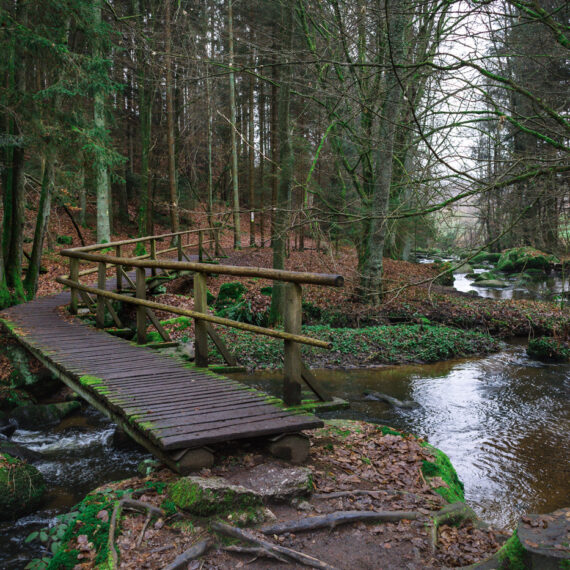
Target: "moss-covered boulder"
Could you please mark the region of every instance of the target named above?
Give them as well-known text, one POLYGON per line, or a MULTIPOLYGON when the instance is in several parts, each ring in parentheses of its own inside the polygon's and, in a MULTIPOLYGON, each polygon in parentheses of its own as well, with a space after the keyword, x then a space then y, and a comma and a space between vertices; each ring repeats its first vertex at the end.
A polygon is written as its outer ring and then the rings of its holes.
POLYGON ((46 489, 45 483, 42 475, 35 467, 21 460, 0 452, 0 520, 10 520, 34 510, 39 504, 46 489))
POLYGON ((432 460, 424 460, 422 466, 422 472, 424 476, 437 493, 441 495, 448 503, 464 502, 464 486, 457 474, 449 458, 445 453, 425 442, 421 445, 429 451, 433 458, 432 460))
POLYGON ((187 476, 179 479, 169 486, 168 491, 169 496, 176 506, 198 516, 206 516, 219 515, 229 517, 239 522, 261 522, 263 518, 263 504, 262 497, 254 491, 239 485, 233 485, 223 478, 215 477, 208 478, 193 476, 187 476))
POLYGON ((509 287, 507 283, 501 280, 497 279, 485 279, 477 281, 472 285, 477 287, 496 288, 504 288, 509 287))
POLYGON ((555 338, 549 337, 538 337, 529 341, 527 349, 528 356, 536 360, 547 362, 566 362, 570 361, 570 346, 568 342, 564 342, 555 338))
POLYGON ((473 269, 471 265, 467 263, 455 268, 453 271, 454 274, 468 274, 473 272, 473 269))
POLYGON ((454 276, 451 270, 453 265, 449 262, 445 262, 441 263, 437 262, 433 264, 440 275, 436 278, 434 282, 438 285, 449 286, 453 286, 454 282, 454 276))
POLYGON ((58 424, 64 417, 77 410, 82 406, 79 401, 70 401, 55 404, 23 406, 17 408, 11 413, 11 417, 17 421, 20 428, 27 429, 36 429, 58 424))
POLYGON ((225 309, 239 302, 243 297, 247 289, 242 283, 238 282, 223 283, 219 290, 218 296, 215 303, 215 307, 217 311, 225 309))
POLYGON ((471 260, 472 264, 489 263, 494 264, 500 259, 501 255, 500 253, 495 253, 483 251, 473 257, 471 260))
POLYGON ((549 271, 554 264, 560 263, 560 260, 555 256, 546 253, 531 247, 520 247, 506 250, 502 253, 497 264, 497 268, 501 271, 512 273, 513 272, 521 272, 530 269, 539 269, 543 271, 549 271))
POLYGON ((483 273, 476 274, 474 279, 476 283, 477 282, 488 280, 497 280, 498 278, 496 274, 492 272, 481 272, 483 273))

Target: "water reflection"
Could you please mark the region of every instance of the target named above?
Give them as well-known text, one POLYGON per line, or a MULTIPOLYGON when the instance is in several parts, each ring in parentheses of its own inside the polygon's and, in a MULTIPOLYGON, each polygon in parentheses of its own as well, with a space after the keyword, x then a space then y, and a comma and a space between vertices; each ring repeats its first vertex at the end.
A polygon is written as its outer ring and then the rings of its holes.
MULTIPOLYGON (((547 512, 570 504, 569 440, 570 414, 570 365, 544 365, 528 360, 522 347, 513 347, 508 350, 487 358, 457 360, 432 365, 389 367, 374 370, 342 371, 319 371, 318 376, 333 393, 350 401, 352 409, 323 415, 380 422, 427 437, 430 442, 448 454, 466 487, 466 498, 482 517, 500 527, 512 527, 519 515, 525 512, 547 512), (367 390, 383 392, 402 400, 411 399, 421 404, 418 409, 394 409, 382 402, 364 401, 361 395, 367 390)), ((280 387, 278 376, 265 374, 249 382, 278 394, 280 387)))

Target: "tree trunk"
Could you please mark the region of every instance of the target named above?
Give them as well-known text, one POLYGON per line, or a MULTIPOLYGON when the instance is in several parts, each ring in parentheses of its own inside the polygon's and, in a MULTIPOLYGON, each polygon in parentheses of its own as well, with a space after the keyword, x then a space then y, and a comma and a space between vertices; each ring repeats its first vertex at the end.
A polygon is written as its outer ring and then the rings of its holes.
MULTIPOLYGON (((293 156, 290 133, 290 106, 291 68, 288 64, 283 67, 278 97, 278 124, 280 173, 278 195, 278 207, 274 212, 273 259, 273 269, 283 269, 286 255, 286 240, 288 235, 289 215, 291 209, 293 168, 293 156)), ((293 17, 294 4, 292 0, 288 1, 282 8, 282 19, 283 23, 281 45, 281 53, 285 52, 286 57, 290 57, 292 41, 293 17)), ((281 303, 283 295, 282 286, 273 285, 270 312, 270 320, 274 323, 279 319, 281 312, 281 303)))
MULTIPOLYGON (((94 168, 95 188, 97 199, 97 243, 104 243, 109 242, 111 233, 110 224, 110 209, 108 168, 104 158, 100 152, 97 152, 94 161, 94 168)), ((96 88, 93 96, 94 122, 95 130, 102 134, 106 131, 105 110, 105 94, 103 90, 96 88)), ((102 9, 101 0, 97 0, 93 5, 93 20, 96 27, 100 26, 102 15, 102 9)), ((94 49, 94 56, 98 59, 103 58, 100 39, 96 37, 94 49)))
POLYGON ((28 299, 32 299, 35 295, 37 291, 39 273, 40 271, 44 240, 48 228, 55 177, 55 160, 56 154, 53 142, 47 142, 45 152, 45 167, 43 175, 42 184, 35 229, 33 245, 26 276, 24 284, 28 299))
MULTIPOLYGON (((167 120, 168 171, 171 226, 171 230, 174 234, 179 231, 179 215, 176 174, 175 159, 175 135, 174 112, 173 80, 172 69, 172 59, 171 52, 172 48, 171 33, 171 0, 167 0, 166 3, 165 41, 166 45, 166 96, 167 120)), ((179 235, 173 239, 173 243, 178 243, 179 235)))
MULTIPOLYGON (((366 237, 366 252, 361 283, 361 293, 365 299, 374 304, 380 303, 383 292, 382 287, 383 257, 386 233, 387 219, 392 177, 393 154, 397 120, 401 109, 402 92, 393 68, 386 78, 386 95, 379 122, 378 139, 378 145, 375 162, 375 181, 372 196, 372 202, 370 210, 371 216, 369 231, 366 237)), ((404 51, 404 36, 406 20, 406 7, 403 3, 398 5, 392 4, 389 9, 388 20, 388 32, 392 40, 392 55, 394 63, 400 61, 404 51)))
POLYGON ((238 153, 236 135, 236 112, 235 89, 235 79, 233 70, 234 60, 233 27, 233 17, 232 0, 228 0, 228 35, 230 71, 229 76, 230 110, 231 148, 231 166, 232 188, 233 211, 234 227, 234 249, 241 249, 240 211, 239 198, 238 165, 238 153))

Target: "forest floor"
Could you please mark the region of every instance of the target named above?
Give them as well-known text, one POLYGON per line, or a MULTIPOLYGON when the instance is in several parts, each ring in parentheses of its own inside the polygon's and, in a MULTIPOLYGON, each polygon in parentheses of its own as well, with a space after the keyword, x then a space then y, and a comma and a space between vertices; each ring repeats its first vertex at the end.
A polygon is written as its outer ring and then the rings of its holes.
MULTIPOLYGON (((295 549, 338 568, 427 568, 470 564, 494 553, 505 536, 479 527, 470 519, 457 526, 441 525, 435 545, 430 530, 430 518, 445 502, 435 488, 449 487, 450 482, 437 478, 429 480, 421 470, 430 455, 415 437, 378 432, 378 426, 346 421, 342 426, 330 427, 311 434, 311 452, 307 467, 312 471, 313 491, 303 502, 268 505, 279 522, 338 511, 403 510, 416 512, 418 519, 381 524, 357 523, 324 529, 264 538, 274 544, 295 549), (331 493, 338 494, 328 500, 322 496, 331 493)), ((355 253, 351 248, 341 247, 336 251, 318 252, 313 248, 290 252, 285 267, 290 270, 342 274, 346 280, 343 288, 303 286, 304 314, 308 325, 354 328, 412 325, 424 332, 436 324, 488 335, 485 339, 475 341, 474 353, 499 349, 496 339, 519 335, 568 336, 570 329, 570 315, 555 304, 525 301, 499 301, 472 297, 433 283, 438 271, 435 266, 385 259, 385 297, 382 305, 373 307, 360 302, 357 294, 358 278, 355 253)), ((158 568, 164 566, 192 544, 209 537, 215 539, 215 547, 198 561, 188 563, 187 568, 223 569, 249 567, 254 569, 286 567, 279 561, 223 551, 224 540, 212 534, 208 522, 179 514, 189 525, 165 524, 162 519, 149 525, 145 516, 130 513, 123 518, 116 540, 122 568, 158 568)), ((213 469, 200 473, 206 477, 221 476, 234 482, 242 481, 250 471, 261 465, 283 464, 253 444, 233 445, 213 469)), ((40 276, 39 296, 62 290, 53 278, 68 269, 54 249, 71 245, 58 245, 53 236, 73 236, 73 246, 81 245, 71 221, 60 211, 51 221, 52 250, 44 256, 43 263, 46 272, 40 276)), ((113 492, 147 485, 149 490, 140 499, 159 506, 168 500, 165 489, 178 476, 167 470, 162 470, 143 480, 137 478, 108 486, 113 492)), ((260 247, 232 250, 229 236, 223 244, 228 254, 222 263, 264 267, 271 267, 271 249, 260 247)), ((247 287, 244 300, 251 314, 264 314, 271 303, 266 288, 272 285, 271 281, 250 278, 242 280, 247 287)), ((155 301, 193 308, 191 279, 180 278, 168 284, 167 291, 156 296, 155 301)), ((82 562, 77 568, 93 568, 98 555, 93 543, 78 531, 66 546, 67 550, 77 548, 82 562)), ((341 366, 368 365, 350 358, 333 361, 324 357, 311 363, 321 366, 341 366)), ((208 288, 215 297, 221 285, 236 279, 212 276, 208 280, 208 288)), ((132 230, 115 233, 113 240, 134 237, 132 230)), ((82 229, 86 243, 94 243, 94 231, 82 229)), ((423 361, 418 355, 400 361, 423 361)), ((167 228, 156 227, 156 233, 168 233, 167 228)), ((172 314, 158 314, 159 319, 169 319, 172 314)), ((33 228, 29 211, 28 229, 33 228)))

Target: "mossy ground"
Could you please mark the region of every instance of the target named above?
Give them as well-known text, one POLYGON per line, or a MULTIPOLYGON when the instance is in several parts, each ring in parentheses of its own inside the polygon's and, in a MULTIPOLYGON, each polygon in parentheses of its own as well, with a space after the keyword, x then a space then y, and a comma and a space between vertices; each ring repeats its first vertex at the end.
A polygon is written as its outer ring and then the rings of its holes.
MULTIPOLYGON (((500 349, 501 343, 486 334, 472 331, 466 331, 442 326, 420 325, 392 325, 356 329, 342 328, 332 328, 325 326, 303 326, 303 334, 329 342, 333 345, 330 351, 303 345, 301 352, 305 361, 310 364, 366 366, 415 362, 434 362, 455 357, 489 353, 500 349)), ((251 368, 271 368, 280 366, 283 359, 283 342, 277 339, 262 337, 238 330, 225 330, 220 333, 226 342, 240 358, 242 364, 251 368)), ((211 354, 214 359, 221 359, 214 347, 211 354)))

